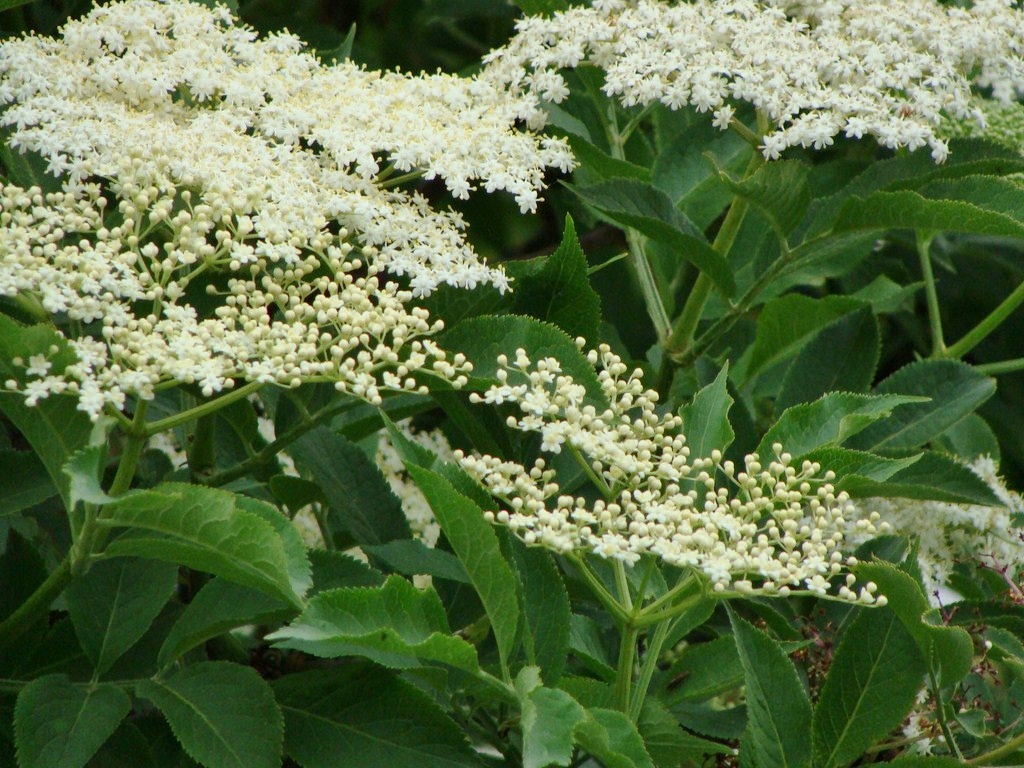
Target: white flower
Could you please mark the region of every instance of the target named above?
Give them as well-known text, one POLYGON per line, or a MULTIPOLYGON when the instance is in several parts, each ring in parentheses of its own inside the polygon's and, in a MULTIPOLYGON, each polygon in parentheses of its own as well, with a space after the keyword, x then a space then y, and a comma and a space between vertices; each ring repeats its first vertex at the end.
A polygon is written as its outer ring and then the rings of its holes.
POLYGON ((41 154, 66 183, 54 196, 4 185, 0 193, 0 296, 32 295, 47 312, 102 329, 95 335, 69 339, 79 361, 58 372, 33 359, 26 373, 33 402, 63 386, 94 419, 106 408, 120 408, 128 395, 148 400, 166 383, 194 384, 208 397, 248 380, 292 387, 308 381, 331 381, 348 393, 378 402, 382 388, 419 389, 418 370, 459 382, 466 366, 425 341, 442 326, 410 303, 440 286, 510 285, 502 270, 483 264, 464 237, 464 222, 455 211, 434 209, 425 197, 393 185, 393 170, 411 170, 442 181, 458 196, 477 186, 512 194, 525 210, 535 207, 547 168, 572 168, 567 144, 516 128, 527 99, 482 78, 373 72, 348 62, 326 67, 286 33, 259 39, 224 10, 184 1, 131 0, 101 6, 63 28, 60 40, 29 36, 0 42, 0 124, 8 128, 11 147, 41 154), (385 270, 406 278, 411 291, 385 278, 385 270))
MULTIPOLYGON (((588 359, 596 368, 605 404, 599 404, 551 358, 533 361, 520 349, 512 366, 506 357, 499 357, 499 383, 474 401, 488 402, 498 390, 503 401, 517 403, 523 417, 509 416, 510 427, 542 434, 542 450, 552 453, 571 451, 596 481, 603 498, 563 493, 556 473, 542 457, 531 467, 489 456, 469 456, 456 452, 462 466, 503 503, 504 510, 487 518, 507 526, 529 544, 537 544, 562 553, 582 551, 632 564, 648 552, 675 566, 696 568, 705 574, 716 590, 771 595, 790 594, 793 588, 826 595, 830 580, 849 562, 841 550, 852 508, 847 497, 832 487, 833 474, 810 462, 794 468, 791 456, 775 445, 775 456, 764 465, 756 454, 747 456, 742 470, 723 458, 719 450, 706 457, 691 457, 678 416, 657 414, 657 393, 644 388, 638 371, 631 371, 605 345, 589 353, 588 359), (505 382, 513 377, 526 383, 512 387, 505 382)), ((852 601, 881 602, 868 587, 854 593, 852 576, 836 596, 852 601)), ((863 530, 875 530, 869 518, 859 522, 863 530)))
MULTIPOLYGON (((935 605, 942 595, 949 595, 947 585, 957 562, 975 562, 1000 569, 1006 568, 1008 577, 1015 580, 1024 575, 1024 529, 1020 526, 1024 511, 1024 501, 1019 494, 1008 490, 991 458, 979 457, 966 466, 988 485, 1001 503, 993 506, 962 504, 906 499, 865 499, 856 504, 860 509, 873 509, 894 533, 916 538, 920 546, 918 555, 926 590, 935 605)), ((870 538, 862 533, 852 535, 855 542, 870 538)))
POLYGON ((505 46, 487 55, 484 76, 534 97, 532 107, 521 114, 531 127, 545 124, 544 100, 557 103, 567 96, 567 85, 558 70, 588 62, 605 70, 605 92, 627 107, 660 102, 673 109, 688 105, 700 112, 715 110, 714 125, 726 129, 737 101, 751 102, 771 123, 771 130, 763 137, 762 152, 771 160, 791 146, 826 148, 838 133, 857 138, 871 135, 890 148, 931 146, 933 157, 941 163, 948 151, 936 130, 944 118, 966 116, 972 87, 991 90, 993 97, 1007 103, 1024 91, 1024 13, 1008 0, 978 0, 966 9, 932 0, 702 0, 674 3, 663 0, 596 2, 590 8, 574 7, 545 18, 532 16, 519 22, 517 35, 505 46))

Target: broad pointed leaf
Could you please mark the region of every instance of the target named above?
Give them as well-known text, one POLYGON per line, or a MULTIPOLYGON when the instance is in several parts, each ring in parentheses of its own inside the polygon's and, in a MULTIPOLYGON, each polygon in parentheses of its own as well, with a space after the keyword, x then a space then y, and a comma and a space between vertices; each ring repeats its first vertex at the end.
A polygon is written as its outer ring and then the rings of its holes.
POLYGON ((794 406, 786 410, 775 424, 765 435, 758 449, 760 455, 770 455, 771 447, 776 442, 782 443, 784 449, 795 456, 802 456, 812 451, 822 448, 839 446, 875 422, 889 417, 896 408, 920 402, 926 398, 909 395, 866 395, 842 392, 826 394, 812 403, 794 406))
POLYGON ((408 668, 440 663, 470 671, 478 669, 477 653, 473 646, 451 633, 442 604, 433 589, 419 590, 401 576, 390 576, 381 587, 353 588, 329 590, 315 595, 301 615, 286 626, 266 636, 267 640, 280 647, 300 650, 321 657, 363 656, 383 665, 395 668, 408 668))
POLYGON ((874 451, 891 450, 913 450, 938 436, 972 412, 995 393, 995 381, 966 364, 952 360, 925 360, 906 365, 880 383, 874 390, 877 395, 898 394, 925 397, 929 399, 900 409, 891 418, 868 427, 851 442, 851 446, 874 451))
POLYGON ((922 684, 925 666, 914 640, 893 612, 885 609, 863 609, 846 631, 837 649, 814 711, 813 722, 813 738, 816 763, 824 768, 836 768, 847 765, 900 724, 913 705, 916 695, 922 684))
POLYGON ((728 420, 728 413, 734 401, 727 391, 728 371, 728 362, 720 371, 713 382, 698 391, 690 404, 681 408, 679 414, 683 419, 683 428, 692 457, 710 457, 712 451, 716 449, 724 452, 734 440, 735 434, 728 420))
POLYGON ((266 594, 220 578, 214 578, 205 584, 186 607, 169 632, 159 652, 158 661, 161 666, 165 667, 188 651, 219 635, 245 625, 281 622, 294 615, 295 609, 288 604, 266 594))
POLYGON ((706 274, 724 295, 730 296, 735 292, 736 284, 728 261, 711 247, 700 230, 677 208, 666 194, 650 184, 630 179, 617 179, 574 190, 582 200, 600 211, 617 224, 635 229, 651 239, 661 242, 673 249, 679 258, 689 261, 706 274))
POLYGON ((483 511, 471 500, 456 491, 451 484, 436 474, 415 465, 407 465, 407 470, 427 499, 445 535, 465 569, 487 612, 503 664, 507 665, 516 642, 520 618, 520 611, 513 588, 515 578, 509 565, 502 556, 496 534, 483 516, 483 511))
POLYGON ((106 740, 112 735, 131 708, 130 698, 119 687, 102 684, 87 688, 71 683, 65 675, 48 675, 33 680, 19 693, 15 708, 14 725, 19 767, 24 768, 79 768, 87 763, 106 740))
POLYGON ((364 768, 477 768, 483 763, 471 748, 462 731, 437 705, 432 697, 410 684, 377 667, 347 665, 285 676, 274 683, 274 691, 284 713, 286 725, 286 753, 303 768, 336 768, 343 765, 364 768))
POLYGON ((72 581, 65 592, 69 612, 82 648, 93 663, 96 675, 102 675, 130 648, 143 636, 174 591, 177 584, 177 566, 163 562, 131 558, 117 558, 97 563, 83 576, 72 581))
POLYGON ((165 716, 176 738, 191 757, 208 768, 280 768, 283 737, 283 719, 270 688, 254 669, 226 662, 200 662, 183 668, 168 677, 142 681, 135 689, 138 695, 153 702, 165 716))
POLYGON ((730 618, 745 680, 748 718, 747 734, 740 750, 753 750, 758 768, 808 768, 811 764, 811 703, 794 667, 779 643, 730 611, 730 618))
POLYGON ((107 556, 130 555, 168 561, 211 573, 267 593, 297 607, 302 607, 302 600, 292 587, 285 545, 273 526, 258 515, 244 511, 236 505, 234 495, 224 491, 180 484, 162 484, 151 491, 141 492, 118 500, 104 507, 103 524, 110 527, 128 529, 110 542, 104 551, 107 556))

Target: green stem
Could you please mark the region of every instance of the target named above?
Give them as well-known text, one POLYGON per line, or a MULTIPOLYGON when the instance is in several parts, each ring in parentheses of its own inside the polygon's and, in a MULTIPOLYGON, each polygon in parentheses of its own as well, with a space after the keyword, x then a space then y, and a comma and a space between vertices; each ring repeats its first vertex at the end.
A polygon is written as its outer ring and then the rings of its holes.
POLYGON ((616 587, 619 593, 619 602, 627 612, 632 612, 633 608, 633 601, 630 592, 624 564, 621 560, 615 560, 613 564, 613 569, 616 583, 616 587))
MULTIPOLYGON (((149 404, 145 401, 139 401, 132 422, 132 430, 126 433, 116 475, 107 493, 111 497, 120 496, 130 489, 144 447, 148 439, 142 426, 145 422, 145 415, 149 404)), ((83 523, 76 534, 69 552, 70 569, 72 577, 82 575, 88 570, 91 557, 101 544, 106 534, 100 533, 98 522, 102 514, 102 506, 86 504, 83 523)))
POLYGON ((628 714, 631 710, 631 700, 632 681, 635 661, 638 632, 631 624, 625 623, 621 630, 619 656, 617 666, 615 688, 615 700, 618 707, 622 712, 628 714))
POLYGON ((961 358, 1000 326, 1024 301, 1024 281, 1014 291, 974 328, 953 344, 946 349, 946 356, 958 359, 961 358))
POLYGON ((311 415, 305 413, 301 423, 280 436, 250 457, 230 469, 220 472, 205 479, 202 484, 212 487, 218 487, 244 476, 254 469, 266 463, 292 443, 314 428, 352 407, 352 403, 346 403, 341 406, 332 406, 323 408, 311 415))
POLYGON ((950 730, 945 715, 944 706, 938 681, 933 671, 929 671, 929 679, 933 696, 936 704, 936 717, 948 749, 960 762, 964 761, 963 755, 960 750, 950 730))
POLYGON ((256 392, 265 385, 261 382, 251 382, 218 397, 169 417, 150 422, 144 425, 144 434, 148 437, 174 428, 206 415, 211 414, 231 403, 247 397, 256 392))
POLYGON ((616 622, 623 624, 629 620, 629 615, 605 587, 586 563, 583 555, 575 554, 569 556, 591 591, 606 609, 616 622))
POLYGON ((975 366, 976 370, 987 375, 993 375, 1017 372, 1024 369, 1024 357, 1014 359, 979 365, 975 366))
MULTIPOLYGON (((633 267, 649 317, 653 323, 658 338, 662 340, 671 330, 671 321, 661 296, 656 279, 645 249, 645 241, 642 235, 634 229, 627 227, 625 231, 630 262, 633 267)), ((614 103, 607 103, 607 115, 603 120, 611 156, 619 160, 626 160, 624 147, 629 134, 619 131, 614 103)), ((599 106, 598 113, 602 114, 599 106)))
MULTIPOLYGON (((39 621, 81 568, 86 565, 101 536, 97 535, 96 525, 101 512, 100 508, 88 505, 85 519, 68 553, 57 567, 35 591, 11 614, 0 625, 0 656, 9 648, 11 643, 19 638, 39 621)), ((143 401, 138 404, 133 422, 137 430, 127 435, 117 472, 108 493, 112 497, 119 496, 130 488, 146 438, 140 427, 145 418, 147 403, 143 401)))
POLYGON ((4 656, 14 642, 37 623, 49 609, 50 605, 63 591, 72 578, 70 556, 66 556, 57 567, 26 601, 22 604, 0 624, 0 656, 4 656))
POLYGON ((932 357, 937 358, 945 357, 947 353, 944 340, 937 289, 930 256, 930 247, 935 234, 928 234, 918 231, 916 235, 916 242, 924 283, 928 313, 933 344, 932 357))
POLYGON ((1012 754, 1016 751, 1024 747, 1024 731, 1004 744, 988 752, 965 761, 966 765, 983 765, 996 762, 1012 754))
POLYGON ((610 501, 613 497, 613 492, 603 478, 597 474, 575 446, 569 444, 570 452, 578 464, 583 470, 585 474, 598 489, 602 494, 606 501, 610 501))
MULTIPOLYGON (((672 359, 686 354, 693 345, 696 330, 712 291, 713 282, 706 272, 700 272, 689 294, 682 311, 673 325, 671 333, 665 345, 666 351, 672 359)), ((713 249, 724 257, 728 256, 735 242, 749 207, 747 200, 737 195, 733 199, 712 245, 713 249)), ((747 166, 743 178, 748 178, 765 162, 761 153, 755 152, 747 166)))
POLYGON ((671 621, 664 621, 659 624, 650 638, 644 653, 644 658, 628 714, 634 723, 639 719, 648 690, 655 671, 662 648, 675 622, 671 621))

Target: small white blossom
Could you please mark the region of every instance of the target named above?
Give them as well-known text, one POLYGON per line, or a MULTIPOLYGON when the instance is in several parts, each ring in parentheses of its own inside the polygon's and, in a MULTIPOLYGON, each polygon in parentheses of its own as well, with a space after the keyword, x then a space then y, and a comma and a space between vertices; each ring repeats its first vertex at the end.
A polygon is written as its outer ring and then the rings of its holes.
POLYGON ((660 102, 673 109, 689 105, 699 112, 714 111, 714 126, 727 128, 736 103, 749 102, 771 122, 760 149, 771 160, 791 146, 826 148, 838 134, 856 138, 870 135, 889 148, 930 146, 937 162, 944 160, 949 150, 936 131, 944 118, 967 116, 972 87, 990 89, 993 97, 1007 103, 1024 91, 1024 13, 1010 0, 976 0, 968 9, 931 0, 698 0, 672 3, 665 0, 631 0, 571 8, 548 17, 529 17, 519 21, 517 35, 505 46, 488 54, 485 76, 535 97, 532 108, 521 115, 531 127, 541 127, 546 119, 544 102, 560 102, 569 91, 559 70, 589 62, 605 71, 604 91, 627 107, 660 102))
MULTIPOLYGON (((583 551, 633 564, 644 554, 653 554, 671 565, 703 571, 716 590, 769 595, 789 595, 793 588, 865 603, 883 603, 871 584, 854 593, 853 577, 836 593, 829 593, 829 580, 854 563, 842 553, 845 531, 854 511, 845 493, 837 493, 831 483, 835 476, 811 461, 792 467, 793 458, 777 445, 771 458, 748 454, 741 469, 714 450, 708 457, 691 457, 678 416, 657 414, 658 393, 644 388, 639 370, 632 371, 605 345, 589 353, 589 361, 596 367, 605 405, 599 405, 550 357, 533 361, 520 349, 513 364, 500 356, 499 380, 520 379, 525 385, 498 384, 483 395, 470 395, 475 402, 493 401, 493 390, 499 390, 504 401, 516 403, 523 416, 509 416, 509 426, 528 432, 540 432, 547 452, 571 451, 602 492, 603 499, 564 493, 555 471, 541 458, 531 467, 489 456, 469 456, 456 452, 462 466, 502 502, 504 509, 486 518, 506 526, 525 541, 563 553, 583 551)), ((860 522, 864 530, 875 531, 870 519, 860 522)))
POLYGON ((65 182, 61 192, 49 195, 12 186, 0 188, 0 296, 23 295, 88 332, 68 340, 79 361, 58 371, 33 358, 25 372, 24 392, 31 403, 57 392, 71 393, 94 419, 106 408, 121 409, 128 395, 148 400, 165 383, 190 384, 209 397, 247 380, 293 387, 308 381, 330 381, 346 392, 378 403, 383 389, 419 390, 414 374, 422 370, 461 383, 466 361, 452 361, 426 338, 442 326, 410 303, 441 285, 509 287, 508 277, 481 261, 464 237, 464 222, 455 211, 434 209, 424 197, 394 184, 395 176, 411 171, 442 180, 457 197, 479 186, 512 194, 525 211, 535 208, 547 169, 573 167, 567 144, 518 129, 515 122, 529 100, 483 78, 372 72, 349 62, 324 66, 289 33, 259 39, 251 29, 234 23, 227 10, 179 0, 130 0, 94 8, 84 19, 67 23, 59 40, 32 36, 0 42, 0 124, 8 129, 11 148, 39 153, 65 182), (408 280, 408 290, 385 276, 385 270, 408 280))
MULTIPOLYGON (((985 481, 1001 504, 988 506, 905 499, 866 499, 858 503, 857 507, 874 510, 893 533, 916 538, 920 544, 918 557, 926 590, 934 604, 959 597, 949 591, 947 585, 957 563, 974 562, 1001 570, 1005 568, 1007 577, 1015 581, 1024 576, 1024 500, 1019 494, 1008 490, 991 458, 981 456, 967 465, 976 476, 985 481)), ((870 537, 860 533, 852 536, 854 543, 870 537)))

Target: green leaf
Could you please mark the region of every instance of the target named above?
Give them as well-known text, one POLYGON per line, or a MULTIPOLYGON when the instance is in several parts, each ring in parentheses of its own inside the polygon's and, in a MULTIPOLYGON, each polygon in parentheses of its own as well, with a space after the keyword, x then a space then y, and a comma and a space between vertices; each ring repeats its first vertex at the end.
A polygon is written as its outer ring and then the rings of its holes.
POLYGON ((758 318, 756 334, 746 372, 749 378, 800 350, 812 334, 839 318, 864 306, 862 302, 842 296, 829 296, 818 300, 798 294, 788 294, 765 304, 758 318))
POLYGON ((57 494, 57 489, 52 482, 45 466, 35 452, 27 451, 0 450, 0 465, 5 469, 0 475, 0 517, 12 515, 34 506, 57 494))
POLYGON ((114 500, 102 489, 101 476, 106 461, 106 449, 104 445, 93 445, 81 449, 71 456, 62 469, 69 479, 69 497, 72 509, 80 502, 99 505, 104 505, 114 500))
POLYGON ((540 671, 537 667, 524 667, 516 677, 515 688, 520 704, 520 726, 523 738, 522 760, 524 768, 543 768, 552 764, 566 766, 570 764, 573 752, 575 728, 586 720, 586 711, 573 697, 564 691, 545 687, 541 684, 540 671))
POLYGON ((283 737, 283 719, 270 688, 254 669, 226 662, 213 661, 193 663, 167 677, 143 680, 136 687, 136 694, 153 702, 163 713, 176 737, 187 754, 208 768, 280 768, 283 737))
POLYGON ((771 455, 771 446, 778 442, 796 458, 818 449, 828 447, 837 447, 878 420, 890 417, 894 409, 919 402, 925 398, 907 395, 868 395, 840 392, 825 395, 812 403, 794 406, 786 410, 775 424, 767 432, 759 445, 758 453, 765 457, 771 455))
POLYGON ((86 574, 72 581, 65 591, 69 613, 82 648, 93 664, 96 676, 101 676, 130 648, 144 635, 177 586, 177 567, 163 562, 130 558, 117 558, 94 564, 86 574))
POLYGON ((988 175, 975 175, 959 178, 932 182, 919 190, 921 194, 930 199, 952 199, 969 203, 985 210, 1001 213, 1019 222, 1024 218, 1024 190, 1011 180, 988 175))
POLYGON ((859 581, 874 581, 878 587, 878 593, 887 596, 889 609, 901 622, 916 643, 928 665, 936 672, 942 685, 947 686, 957 682, 970 672, 973 661, 973 645, 969 633, 962 628, 930 623, 927 619, 935 617, 927 598, 917 581, 894 565, 880 561, 859 564, 856 571, 859 581))
POLYGON ((346 665, 284 676, 272 685, 286 719, 286 753, 304 768, 336 768, 340 766, 358 766, 364 768, 478 768, 482 761, 470 747, 463 732, 437 705, 429 695, 380 668, 346 665))
POLYGON ((539 268, 530 262, 528 271, 518 267, 523 262, 509 262, 506 267, 515 279, 512 308, 512 313, 533 316, 557 325, 573 338, 584 337, 594 346, 599 341, 599 327, 601 320, 601 299, 588 281, 588 263, 578 239, 572 219, 567 215, 561 244, 553 254, 540 260, 539 268))
POLYGON ((720 131, 712 125, 710 120, 697 117, 677 136, 671 139, 654 160, 652 179, 655 186, 665 192, 700 229, 706 229, 732 201, 733 193, 723 184, 719 174, 722 169, 738 174, 742 173, 754 151, 750 144, 733 131, 720 131))
POLYGON ((327 525, 333 530, 323 532, 338 544, 335 529, 346 533, 359 544, 379 544, 396 539, 411 539, 411 532, 399 500, 394 495, 380 470, 359 447, 324 426, 307 433, 289 446, 288 452, 304 475, 312 478, 321 489, 330 509, 327 525))
POLYGON ((679 409, 679 414, 683 419, 683 428, 692 457, 710 457, 713 450, 717 449, 723 452, 732 444, 735 434, 728 420, 728 413, 734 401, 727 391, 728 373, 728 361, 719 372, 714 381, 697 392, 690 404, 679 409))
POLYGON ((894 475, 912 465, 921 458, 921 454, 900 458, 889 458, 877 456, 867 452, 835 447, 818 449, 803 455, 807 459, 818 462, 825 471, 830 470, 836 473, 838 480, 836 487, 845 491, 847 479, 852 483, 870 480, 880 482, 887 480, 894 475))
POLYGON ((884 274, 877 277, 869 284, 851 294, 852 298, 868 303, 877 315, 894 313, 910 309, 913 297, 921 290, 924 282, 916 282, 905 285, 898 284, 884 274))
POLYGON ((378 586, 384 582, 385 578, 384 574, 352 556, 343 552, 317 549, 311 549, 309 553, 313 568, 314 591, 318 592, 333 588, 363 586, 378 586))
POLYGON ((998 211, 989 210, 965 201, 928 199, 916 191, 904 190, 889 192, 875 192, 864 198, 853 197, 844 202, 832 230, 833 234, 859 230, 880 230, 893 228, 912 229, 924 231, 948 231, 982 235, 1024 238, 1024 223, 998 211))
POLYGON ((923 396, 929 400, 903 407, 891 418, 868 427, 850 443, 852 447, 875 451, 886 450, 896 451, 916 449, 939 435, 971 413, 995 393, 995 381, 962 362, 951 360, 923 360, 906 365, 880 383, 875 390, 876 395, 897 394, 923 396))
POLYGON ((216 578, 206 583, 194 597, 176 621, 164 641, 158 656, 158 662, 163 669, 190 650, 221 634, 245 625, 277 623, 286 620, 294 615, 294 608, 271 596, 224 579, 216 578))
POLYGON ((753 764, 761 768, 797 768, 811 765, 811 704, 794 666, 777 642, 737 615, 730 608, 729 615, 745 681, 748 718, 748 728, 740 751, 752 750, 753 764))
POLYGON ((906 756, 884 764, 896 768, 962 768, 963 764, 958 759, 950 757, 932 756, 906 756))
MULTIPOLYGON (((497 357, 503 354, 514 360, 516 349, 525 348, 533 361, 547 356, 558 360, 563 371, 573 376, 576 383, 585 387, 591 401, 596 405, 606 405, 607 401, 593 368, 568 335, 551 325, 532 318, 521 316, 481 316, 464 320, 443 334, 441 341, 443 348, 461 351, 474 366, 470 385, 482 389, 496 381, 497 357)), ((509 382, 514 384, 525 378, 512 371, 509 376, 509 382)))
MULTIPOLYGON (((702 764, 707 756, 716 754, 729 755, 734 752, 731 747, 693 735, 682 729, 678 721, 657 699, 649 698, 645 701, 637 726, 643 738, 645 747, 658 768, 677 768, 681 763, 702 764)), ((731 638, 724 638, 731 644, 731 638)))
POLYGON ((33 680, 19 692, 15 708, 14 725, 19 767, 24 768, 79 768, 85 765, 107 739, 112 735, 131 708, 130 698, 117 686, 97 683, 87 688, 73 684, 65 675, 48 675, 33 680))
POLYGON ((302 614, 285 627, 267 635, 265 639, 279 647, 295 649, 321 657, 363 656, 383 665, 394 668, 411 668, 433 663, 440 663, 473 672, 479 669, 475 647, 451 633, 442 603, 433 589, 419 590, 401 576, 391 576, 379 587, 337 589, 320 592, 311 599, 302 614))
POLYGON ((429 547, 419 539, 394 540, 383 545, 365 546, 361 548, 366 554, 382 562, 392 571, 409 576, 421 574, 462 583, 469 583, 469 578, 458 559, 449 552, 429 547))
POLYGON ((927 451, 916 456, 913 463, 891 475, 882 482, 852 475, 844 477, 839 487, 857 498, 884 497, 942 501, 952 503, 991 505, 1001 503, 989 486, 967 467, 954 459, 942 454, 927 451))
MULTIPOLYGON (((23 152, 10 147, 9 140, 14 127, 8 127, 0 130, 0 161, 7 174, 7 181, 26 189, 36 185, 45 193, 60 191, 62 181, 46 171, 49 162, 36 152, 28 151, 23 152)), ((12 8, 38 1, 36 0, 0 0, 0 12, 12 8)))
POLYGON ((296 607, 302 608, 302 598, 293 590, 285 544, 272 525, 257 515, 238 508, 234 493, 190 485, 168 483, 118 500, 104 507, 104 526, 129 528, 105 546, 105 556, 136 556, 167 561, 211 573, 264 592, 296 607))
POLYGON ((949 453, 966 462, 973 461, 982 456, 989 456, 999 465, 1001 452, 997 436, 984 418, 976 413, 972 413, 948 429, 931 442, 936 449, 949 453))
POLYGON ((759 210, 767 219, 779 240, 785 244, 788 235, 804 217, 811 200, 811 192, 807 181, 811 167, 798 160, 781 160, 764 164, 752 175, 741 180, 732 178, 728 172, 720 171, 721 178, 732 192, 759 210))
POLYGON ((739 659, 736 643, 732 637, 724 636, 706 642, 689 645, 685 650, 679 662, 672 667, 672 675, 682 682, 671 692, 671 700, 685 699, 702 700, 735 689, 743 683, 744 675, 739 659))
POLYGON ((239 510, 256 515, 271 525, 280 538, 283 546, 290 585, 295 594, 302 596, 306 594, 312 585, 312 572, 306 546, 295 525, 277 508, 270 504, 248 496, 235 495, 235 504, 239 510))
POLYGON ((866 392, 872 383, 881 352, 881 340, 877 321, 870 307, 865 306, 835 320, 818 331, 809 339, 789 367, 776 402, 776 411, 781 412, 793 405, 811 401, 829 392, 839 391, 854 392, 866 392))
POLYGON ((729 262, 711 247, 700 230, 677 208, 666 194, 650 184, 630 179, 617 179, 582 188, 574 187, 573 191, 586 203, 600 211, 617 224, 635 229, 651 239, 662 242, 674 250, 679 257, 692 263, 710 278, 721 293, 728 297, 735 293, 736 285, 729 262))
MULTIPOLYGON (((0 543, 4 546, 0 557, 0 619, 4 619, 13 613, 44 583, 48 576, 45 564, 36 547, 16 530, 0 528, 0 535, 4 536, 0 543)), ((43 623, 44 616, 35 620, 39 623, 43 623)), ((4 652, 10 652, 5 647, 4 652)))
POLYGON ((473 501, 456 491, 450 483, 436 474, 415 465, 407 464, 407 470, 428 501, 451 547, 463 565, 486 610, 497 644, 502 663, 506 670, 516 642, 521 617, 514 589, 515 577, 509 565, 502 556, 498 539, 490 524, 484 519, 483 512, 473 501))
POLYGON ((610 709, 592 708, 587 711, 588 718, 576 728, 576 740, 585 750, 595 757, 607 768, 653 768, 653 764, 635 724, 622 712, 610 709))
POLYGON ((586 615, 572 614, 570 618, 570 628, 569 645, 571 653, 592 672, 606 680, 614 680, 615 670, 611 659, 601 637, 601 630, 595 621, 586 615))
POLYGON ((837 649, 814 711, 812 728, 816 764, 826 768, 836 768, 847 765, 900 724, 913 706, 925 672, 923 661, 914 640, 893 612, 885 609, 862 609, 846 631, 837 649))
POLYGON ((574 155, 582 167, 604 179, 623 178, 631 178, 646 182, 651 181, 651 173, 649 169, 631 162, 612 157, 579 134, 569 134, 567 138, 574 155))
POLYGON ((512 564, 516 573, 524 622, 524 642, 528 647, 528 658, 541 669, 542 678, 549 685, 556 685, 564 670, 569 650, 570 622, 571 608, 569 596, 552 554, 544 549, 526 546, 518 539, 509 533, 512 564))
MULTIPOLYGON (((71 456, 92 442, 101 442, 99 435, 93 440, 95 426, 84 412, 77 410, 77 401, 69 396, 51 396, 30 407, 25 405, 23 396, 9 392, 0 392, 0 411, 7 417, 30 444, 46 468, 53 483, 61 494, 67 509, 71 509, 68 478, 62 469, 71 456)), ((59 373, 67 365, 77 361, 77 356, 67 345, 67 341, 48 325, 24 326, 0 313, 0 382, 12 379, 23 384, 25 380, 23 368, 14 366, 12 361, 17 357, 27 362, 32 355, 43 355, 52 363, 51 373, 59 373), (58 347, 56 355, 49 352, 52 346, 58 347)))
POLYGON ((597 708, 586 710, 566 691, 542 686, 538 667, 524 667, 516 677, 515 690, 520 702, 521 716, 520 724, 523 736, 523 768, 541 768, 550 765, 568 766, 572 760, 574 744, 578 744, 609 768, 653 768, 642 739, 633 723, 621 712, 597 708))

